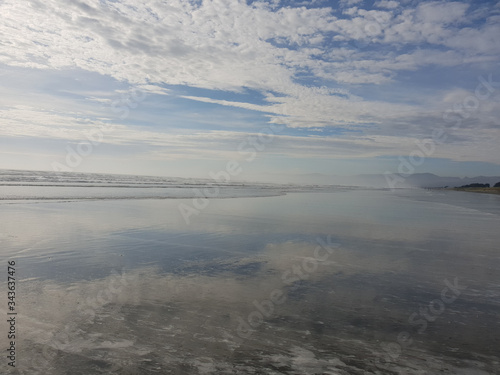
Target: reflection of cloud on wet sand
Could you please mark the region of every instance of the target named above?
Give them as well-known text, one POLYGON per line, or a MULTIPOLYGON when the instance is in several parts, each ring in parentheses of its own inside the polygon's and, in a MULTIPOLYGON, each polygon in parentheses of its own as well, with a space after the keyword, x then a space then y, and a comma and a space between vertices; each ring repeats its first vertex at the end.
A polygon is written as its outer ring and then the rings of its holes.
MULTIPOLYGON (((378 340, 389 340, 408 325, 405 320, 417 305, 410 305, 403 289, 411 287, 415 279, 404 280, 409 264, 404 262, 389 262, 390 255, 378 254, 376 258, 356 248, 336 247, 330 256, 304 278, 291 285, 284 285, 283 274, 314 256, 317 243, 291 241, 283 243, 270 243, 258 254, 252 257, 190 262, 174 273, 163 274, 156 268, 140 268, 98 279, 63 285, 52 281, 26 280, 20 283, 23 293, 19 328, 23 330, 18 342, 20 374, 64 374, 77 363, 97 374, 169 374, 228 374, 257 372, 264 368, 270 373, 301 374, 323 373, 328 374, 377 373, 376 361, 381 351, 378 340), (282 290, 287 298, 255 331, 251 337, 243 339, 238 335, 237 328, 241 318, 245 319, 255 308, 254 301, 263 302, 275 288, 282 290)), ((417 358, 402 357, 388 368, 394 371, 410 371, 409 366, 420 368, 430 361, 434 367, 427 372, 455 373, 449 361, 455 360, 438 351, 431 355, 425 352, 425 345, 417 345, 406 350, 417 358)), ((410 294, 426 302, 434 298, 428 287, 413 290, 410 294)), ((421 340, 439 340, 451 327, 443 333, 430 333, 421 340)), ((441 319, 460 319, 463 311, 441 319)), ((466 309, 466 305, 455 305, 454 310, 466 309)), ((1 322, 0 329, 5 332, 5 322, 1 322)), ((442 329, 438 321, 434 327, 442 329)))

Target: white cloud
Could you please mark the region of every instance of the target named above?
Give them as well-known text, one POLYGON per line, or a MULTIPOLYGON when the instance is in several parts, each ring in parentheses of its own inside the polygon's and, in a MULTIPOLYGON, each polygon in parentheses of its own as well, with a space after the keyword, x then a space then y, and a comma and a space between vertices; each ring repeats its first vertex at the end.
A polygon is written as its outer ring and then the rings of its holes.
POLYGON ((362 0, 341 0, 341 4, 344 6, 350 6, 362 3, 364 1, 362 0))
POLYGON ((394 9, 399 7, 399 3, 397 1, 391 0, 382 0, 375 2, 374 6, 376 7, 390 9, 394 9))
POLYGON ((456 22, 462 23, 466 12, 469 7, 469 4, 461 2, 447 2, 438 1, 434 2, 427 2, 420 4, 417 8, 416 13, 417 19, 424 23, 444 24, 444 25, 456 22))
MULTIPOLYGON (((41 3, 34 1, 31 5, 7 0, 3 6, 4 22, 1 30, 9 37, 10 46, 5 46, 0 61, 9 65, 59 69, 77 67, 137 84, 151 83, 195 86, 212 89, 239 91, 243 87, 266 91, 271 90, 287 95, 294 88, 293 79, 302 68, 313 68, 321 78, 339 79, 340 83, 386 83, 389 76, 378 73, 369 77, 367 72, 345 66, 335 74, 323 73, 316 57, 326 58, 331 50, 320 45, 328 40, 325 36, 333 31, 335 40, 365 40, 372 43, 411 43, 428 42, 453 48, 457 52, 468 48, 485 52, 496 50, 498 26, 493 25, 484 29, 463 29, 458 32, 446 29, 447 25, 463 20, 468 7, 465 3, 452 2, 448 3, 432 2, 421 3, 416 9, 407 9, 397 16, 390 11, 380 11, 351 8, 351 19, 337 19, 329 8, 308 9, 304 8, 282 8, 275 11, 260 3, 252 7, 243 3, 225 0, 210 0, 197 5, 178 0, 167 3, 152 2, 149 7, 131 0, 105 3, 92 0, 86 2, 69 2, 63 6, 59 1, 52 0, 41 3)), ((392 1, 377 3, 391 9, 392 1)), ((350 6, 361 1, 346 1, 350 6)))
MULTIPOLYGON (((319 155, 334 147, 336 155, 377 155, 398 151, 405 142, 401 133, 390 133, 398 128, 412 135, 421 134, 431 119, 439 122, 439 114, 430 115, 431 109, 420 106, 428 100, 415 94, 412 106, 390 98, 364 98, 362 88, 367 84, 371 89, 396 82, 401 71, 417 71, 427 66, 450 67, 497 62, 500 51, 500 22, 493 12, 482 22, 475 23, 467 19, 471 6, 463 2, 419 2, 414 9, 396 1, 382 0, 375 3, 379 10, 364 9, 362 0, 343 0, 340 11, 327 7, 329 2, 315 2, 324 8, 278 7, 278 3, 225 0, 209 0, 198 2, 179 0, 143 2, 132 0, 106 2, 97 0, 67 1, 52 0, 24 2, 6 0, 0 6, 2 17, 0 32, 6 37, 0 47, 0 63, 12 67, 22 67, 53 72, 77 69, 92 72, 138 87, 152 95, 176 95, 175 90, 163 86, 175 85, 237 93, 256 92, 263 94, 264 103, 210 97, 210 93, 199 94, 182 92, 180 98, 261 112, 273 123, 285 123, 291 129, 321 129, 327 127, 346 128, 364 126, 362 135, 352 139, 345 138, 320 140, 309 137, 279 138, 283 153, 319 155), (316 89, 323 84, 338 90, 316 89)), ((80 103, 65 111, 60 100, 51 107, 49 93, 40 101, 34 99, 43 95, 38 93, 29 99, 8 97, 2 111, 3 122, 0 134, 8 138, 25 136, 69 140, 81 139, 83 129, 90 124, 81 119, 80 103), (26 105, 26 99, 34 102, 33 106, 15 107, 16 100, 26 105)), ((214 155, 226 152, 242 133, 202 132, 193 136, 177 133, 168 135, 115 122, 113 134, 106 138, 107 143, 116 145, 145 144, 150 146, 176 148, 175 155, 214 155)), ((91 102, 109 104, 113 96, 98 90, 89 91, 67 88, 68 95, 77 92, 91 102)), ((488 129, 482 128, 475 139, 479 142, 488 141, 488 129)), ((480 118, 486 122, 495 114, 492 110, 480 118)), ((89 121, 95 125, 106 120, 92 117, 89 121)), ((468 156, 480 151, 471 149, 468 156)))
POLYGON ((498 56, 500 52, 500 44, 495 36, 500 32, 500 23, 493 20, 482 26, 470 27, 469 21, 466 14, 470 4, 458 2, 423 2, 414 9, 407 9, 397 16, 389 26, 384 28, 384 38, 378 41, 385 43, 428 43, 437 46, 449 48, 458 53, 468 56, 475 54, 479 54, 487 56, 498 56))

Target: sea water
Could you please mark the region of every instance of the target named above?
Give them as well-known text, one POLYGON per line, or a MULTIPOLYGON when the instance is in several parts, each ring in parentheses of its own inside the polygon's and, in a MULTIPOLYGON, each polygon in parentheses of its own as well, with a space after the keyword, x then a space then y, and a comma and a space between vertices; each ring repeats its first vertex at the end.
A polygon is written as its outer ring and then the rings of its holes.
POLYGON ((0 263, 4 301, 0 303, 1 324, 2 373, 27 374, 496 374, 500 366, 498 351, 500 327, 500 196, 436 190, 379 190, 330 187, 320 189, 258 184, 222 185, 218 195, 202 199, 195 189, 214 186, 212 181, 151 178, 128 176, 66 174, 64 178, 38 172, 3 171, 0 202, 0 263), (8 262, 15 261, 15 340, 8 339, 8 262), (7 365, 10 341, 15 341, 15 367, 7 365), (194 213, 186 220, 186 208, 194 213))

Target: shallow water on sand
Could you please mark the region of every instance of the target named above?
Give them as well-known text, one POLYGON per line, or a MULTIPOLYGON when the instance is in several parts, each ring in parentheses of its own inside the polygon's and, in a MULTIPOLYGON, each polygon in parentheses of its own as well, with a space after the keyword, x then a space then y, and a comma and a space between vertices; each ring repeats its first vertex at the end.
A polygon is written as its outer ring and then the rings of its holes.
MULTIPOLYGON (((279 196, 223 199, 210 199, 207 207, 190 216, 188 225, 178 209, 183 204, 193 208, 193 199, 132 199, 64 202, 17 201, 0 207, 2 277, 7 281, 7 260, 16 260, 16 333, 16 369, 8 367, 4 357, 1 373, 24 374, 464 374, 496 374, 500 365, 498 354, 500 326, 500 197, 458 192, 412 190, 390 191, 333 189, 329 191, 292 193, 279 196)), ((1 319, 0 332, 8 332, 6 319, 1 319)), ((6 354, 7 338, 0 340, 0 349, 6 354)), ((6 296, 0 313, 6 318, 6 296)), ((7 282, 2 283, 1 295, 6 295, 7 282)))

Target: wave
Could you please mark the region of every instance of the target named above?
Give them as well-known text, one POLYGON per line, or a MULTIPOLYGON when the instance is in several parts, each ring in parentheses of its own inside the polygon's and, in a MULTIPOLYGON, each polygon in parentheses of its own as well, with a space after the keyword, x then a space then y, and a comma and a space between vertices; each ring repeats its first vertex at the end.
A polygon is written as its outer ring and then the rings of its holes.
POLYGON ((213 198, 260 197, 281 195, 285 194, 286 187, 281 185, 235 182, 219 182, 208 179, 180 178, 147 176, 81 173, 62 173, 39 171, 0 170, 0 202, 5 203, 24 201, 60 201, 118 199, 142 199, 213 198))
POLYGON ((245 185, 244 183, 226 182, 215 181, 210 179, 194 178, 162 177, 150 176, 128 175, 93 173, 59 172, 37 171, 5 170, 0 170, 0 185, 37 186, 88 186, 92 185, 104 187, 106 186, 113 187, 132 187, 137 186, 141 187, 156 186, 194 186, 211 184, 215 183, 226 186, 241 186, 245 185))

